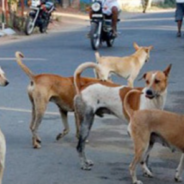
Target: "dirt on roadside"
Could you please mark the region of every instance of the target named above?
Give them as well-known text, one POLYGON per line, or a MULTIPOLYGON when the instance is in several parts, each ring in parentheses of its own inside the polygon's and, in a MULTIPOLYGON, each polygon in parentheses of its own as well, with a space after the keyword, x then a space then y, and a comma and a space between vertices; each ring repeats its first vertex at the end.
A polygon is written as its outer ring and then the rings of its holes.
MULTIPOLYGON (((17 30, 13 30, 17 33, 15 35, 11 35, 5 36, 0 37, 0 45, 7 44, 5 43, 10 43, 23 40, 29 39, 34 37, 34 38, 40 35, 39 31, 36 29, 35 33, 33 35, 27 36, 26 36, 24 32, 21 32, 17 30)), ((54 16, 52 21, 49 25, 48 28, 48 32, 53 31, 51 30, 57 31, 61 30, 66 24, 63 20, 62 22, 63 17, 58 15, 54 16)), ((56 6, 56 13, 63 13, 75 15, 87 15, 87 13, 85 12, 81 12, 79 9, 75 8, 67 7, 69 8, 63 8, 58 6, 57 8, 56 6)), ((24 9, 27 11, 29 11, 29 9, 24 9)))

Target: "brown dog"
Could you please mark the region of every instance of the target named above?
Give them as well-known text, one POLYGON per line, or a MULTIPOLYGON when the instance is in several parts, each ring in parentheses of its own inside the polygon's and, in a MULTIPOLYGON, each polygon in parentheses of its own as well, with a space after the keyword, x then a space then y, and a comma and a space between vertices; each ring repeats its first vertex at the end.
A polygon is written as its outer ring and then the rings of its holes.
POLYGON ((103 74, 103 78, 102 78, 101 73, 100 75, 97 71, 96 74, 97 78, 103 79, 108 80, 111 74, 113 73, 128 80, 128 85, 129 87, 133 87, 134 81, 135 80, 144 64, 149 60, 150 56, 150 52, 153 48, 153 46, 145 47, 138 46, 135 42, 133 45, 136 51, 135 52, 135 53, 129 56, 124 57, 104 56, 100 56, 98 52, 95 52, 96 59, 102 74, 103 74))
MULTIPOLYGON (((90 132, 94 119, 95 115, 101 116, 105 113, 110 113, 121 119, 125 119, 125 118, 129 120, 129 116, 127 114, 124 110, 124 97, 128 91, 132 90, 132 88, 126 86, 122 86, 116 85, 112 83, 108 83, 104 81, 101 81, 97 83, 93 83, 81 86, 80 83, 81 78, 80 77, 81 74, 85 69, 90 67, 99 70, 99 66, 97 64, 88 62, 80 65, 76 70, 74 74, 74 78, 77 94, 74 100, 76 112, 81 125, 80 130, 79 136, 79 140, 77 148, 81 161, 81 169, 88 170, 92 168, 92 163, 85 155, 85 142, 90 132)), ((168 79, 171 67, 171 64, 163 71, 152 71, 142 75, 146 82, 146 87, 142 88, 136 88, 145 94, 136 94, 129 99, 129 103, 134 110, 141 109, 163 109, 165 102, 167 94, 168 79)), ((156 140, 161 142, 163 140, 158 139, 156 140)))
MULTIPOLYGON (((137 164, 142 162, 142 160, 148 152, 148 146, 150 141, 151 133, 155 133, 162 137, 168 144, 173 146, 179 149, 183 154, 184 150, 184 141, 183 137, 184 123, 184 116, 175 113, 153 109, 151 110, 139 110, 135 111, 130 107, 128 102, 132 95, 139 94, 142 92, 136 90, 132 90, 125 96, 125 100, 124 107, 126 111, 130 118, 130 122, 128 128, 130 134, 134 143, 134 149, 135 155, 133 161, 130 166, 130 173, 132 177, 133 184, 142 184, 142 181, 137 180, 136 171, 135 171, 137 164)), ((184 155, 182 154, 179 165, 176 171, 175 180, 177 181, 181 181, 181 175, 184 165, 184 155)), ((152 175, 149 170, 146 171, 149 176, 153 176, 152 175)), ((142 165, 144 170, 146 168, 142 165)))
MULTIPOLYGON (((76 93, 75 90, 73 77, 62 77, 57 75, 49 74, 44 74, 34 75, 29 69, 29 68, 22 63, 21 59, 23 56, 23 54, 19 52, 16 52, 15 57, 16 55, 17 62, 18 64, 26 74, 27 74, 31 81, 28 87, 28 93, 32 106, 32 119, 30 124, 30 128, 32 133, 33 138, 32 139, 32 143, 34 148, 40 148, 41 146, 41 140, 39 137, 37 132, 48 103, 49 103, 49 101, 53 102, 58 106, 61 117, 63 122, 64 128, 63 132, 59 134, 56 138, 58 140, 65 136, 69 131, 69 127, 67 119, 67 113, 69 112, 73 112, 74 110, 73 99, 76 93)), ((88 78, 81 78, 80 84, 81 86, 86 85, 92 82, 96 83, 100 81, 98 79, 88 78)), ((79 126, 76 120, 76 135, 78 135, 78 132, 79 126)))

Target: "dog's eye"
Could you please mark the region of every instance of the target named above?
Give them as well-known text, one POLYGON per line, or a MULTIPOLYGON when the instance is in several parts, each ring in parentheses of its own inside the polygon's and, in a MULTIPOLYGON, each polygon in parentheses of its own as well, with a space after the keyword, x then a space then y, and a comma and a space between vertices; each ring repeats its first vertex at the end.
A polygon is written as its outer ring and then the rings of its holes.
POLYGON ((160 82, 160 80, 155 79, 155 84, 161 83, 160 82))
POLYGON ((146 80, 146 84, 150 85, 149 84, 149 80, 146 80))

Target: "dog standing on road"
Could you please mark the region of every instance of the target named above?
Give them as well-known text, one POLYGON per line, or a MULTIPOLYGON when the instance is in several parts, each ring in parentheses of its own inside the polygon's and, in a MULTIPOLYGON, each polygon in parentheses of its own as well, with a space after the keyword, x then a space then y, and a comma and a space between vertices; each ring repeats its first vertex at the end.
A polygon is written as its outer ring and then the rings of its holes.
MULTIPOLYGON (((134 43, 133 45, 136 51, 135 53, 129 56, 123 57, 119 57, 105 56, 101 57, 98 52, 95 52, 96 60, 100 68, 100 69, 103 74, 105 78, 105 80, 108 80, 110 76, 110 74, 114 73, 121 77, 126 78, 128 81, 128 85, 129 87, 133 87, 134 81, 135 80, 144 64, 148 61, 150 56, 150 52, 153 48, 153 46, 145 47, 141 47, 134 43)), ((95 71, 96 75, 97 78, 101 78, 100 74, 99 73, 95 71)))
MULTIPOLYGON (((153 109, 145 110, 138 110, 136 111, 130 107, 128 102, 132 95, 140 94, 140 91, 132 90, 125 96, 125 100, 124 107, 130 118, 128 129, 129 134, 130 134, 134 144, 134 149, 135 155, 133 160, 130 166, 130 173, 132 177, 133 184, 142 184, 142 182, 137 179, 136 172, 136 167, 138 163, 140 163, 147 153, 151 135, 153 133, 160 135, 168 144, 177 148, 184 154, 184 141, 183 137, 184 125, 184 115, 180 115, 175 113, 153 109)), ((182 154, 179 164, 176 171, 175 178, 176 181, 182 181, 181 177, 182 171, 184 167, 184 155, 182 154)), ((146 172, 152 177, 152 173, 146 172)))
MULTIPOLYGON (((2 184, 3 175, 5 166, 5 162, 6 150, 6 143, 4 135, 0 129, 0 184, 2 184)), ((7 86, 9 83, 5 75, 4 71, 0 68, 0 86, 7 86)))
MULTIPOLYGON (((74 74, 74 80, 77 94, 74 100, 75 110, 81 126, 80 128, 79 137, 77 148, 78 153, 81 160, 81 169, 88 170, 92 169, 93 162, 87 159, 85 153, 85 142, 89 135, 94 119, 95 115, 101 116, 105 113, 110 113, 121 119, 125 119, 129 120, 129 116, 127 114, 124 109, 124 97, 128 91, 132 90, 132 88, 125 86, 120 86, 109 83, 104 81, 100 81, 97 83, 92 83, 85 86, 80 87, 80 76, 83 70, 89 67, 96 69, 98 65, 94 63, 84 63, 78 67, 74 74)), ((163 109, 166 98, 167 93, 168 79, 171 67, 170 64, 164 71, 160 71, 146 72, 143 76, 146 82, 146 87, 142 88, 135 88, 144 93, 145 94, 136 94, 129 99, 129 103, 134 110, 143 109, 163 109)), ((152 148, 154 141, 160 141, 163 145, 163 140, 158 137, 150 144, 150 149, 152 148)))
MULTIPOLYGON (((73 99, 76 94, 75 88, 74 85, 73 77, 63 77, 58 75, 50 74, 41 74, 35 75, 31 72, 29 68, 22 63, 21 58, 23 58, 23 54, 19 52, 15 53, 17 63, 28 76, 30 79, 30 83, 28 86, 28 95, 32 105, 32 119, 30 124, 30 128, 32 133, 32 143, 34 148, 40 148, 41 146, 41 140, 38 135, 37 131, 40 124, 41 124, 42 118, 46 109, 47 105, 50 101, 55 103, 58 107, 60 112, 64 127, 64 129, 61 133, 57 135, 56 139, 58 140, 65 136, 69 131, 69 127, 67 119, 67 113, 70 112, 74 112, 74 110, 73 99)), ((80 83, 81 81, 80 85, 82 86, 92 82, 97 82, 100 80, 93 78, 86 78, 82 77, 80 83)), ((79 125, 76 120, 76 135, 78 138, 79 125)))

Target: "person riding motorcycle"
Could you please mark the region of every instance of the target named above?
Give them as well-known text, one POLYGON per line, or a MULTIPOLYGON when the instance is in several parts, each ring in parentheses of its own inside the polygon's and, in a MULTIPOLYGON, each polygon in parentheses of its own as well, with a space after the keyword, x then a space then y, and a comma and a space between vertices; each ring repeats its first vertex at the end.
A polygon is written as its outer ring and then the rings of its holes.
MULTIPOLYGON (((113 37, 117 37, 117 26, 118 16, 120 11, 120 7, 118 1, 119 0, 98 0, 102 2, 103 8, 103 13, 106 15, 111 17, 112 21, 112 27, 113 33, 113 37)), ((89 18, 92 19, 92 15, 93 13, 91 7, 89 10, 89 18)))

